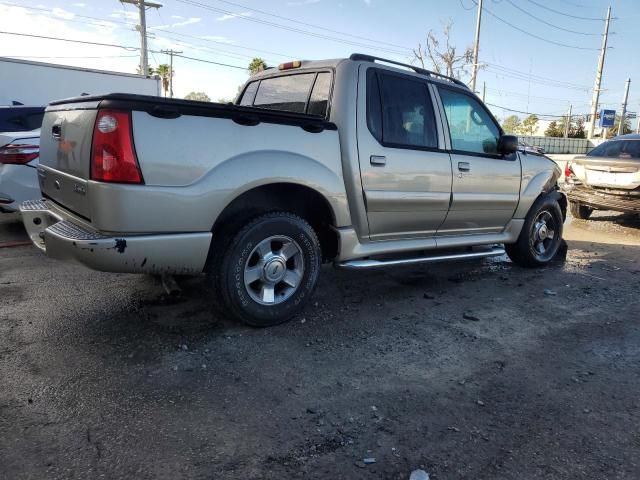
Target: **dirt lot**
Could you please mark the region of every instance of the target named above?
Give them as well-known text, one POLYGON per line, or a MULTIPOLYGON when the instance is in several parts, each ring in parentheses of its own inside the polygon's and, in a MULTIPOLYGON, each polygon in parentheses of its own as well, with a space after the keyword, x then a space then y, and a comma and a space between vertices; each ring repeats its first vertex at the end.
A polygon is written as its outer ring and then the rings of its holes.
MULTIPOLYGON (((314 303, 296 321, 260 331, 212 315, 203 279, 182 279, 183 299, 167 300, 154 277, 105 274, 47 259, 30 246, 0 247, 0 478, 85 478, 318 479, 407 478, 412 470, 423 467, 435 479, 522 479, 547 478, 640 479, 640 260, 640 220, 600 214, 591 222, 571 221, 566 231, 569 247, 567 261, 541 271, 515 267, 506 259, 362 273, 325 269, 314 303)), ((0 225, 0 244, 25 238, 18 224, 0 225)))

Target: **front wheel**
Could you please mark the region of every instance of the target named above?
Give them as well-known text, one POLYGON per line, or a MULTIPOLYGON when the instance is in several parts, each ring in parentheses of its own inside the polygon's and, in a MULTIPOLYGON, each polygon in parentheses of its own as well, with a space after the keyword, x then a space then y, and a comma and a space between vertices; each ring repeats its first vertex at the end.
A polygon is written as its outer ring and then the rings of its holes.
POLYGON ((263 327, 279 324, 289 319, 302 308, 313 292, 319 275, 321 263, 321 251, 318 239, 312 227, 302 218, 286 212, 272 212, 256 218, 239 231, 224 253, 218 285, 225 306, 235 317, 252 326, 263 327))
POLYGON ((535 267, 547 265, 557 254, 562 242, 563 216, 558 202, 551 195, 544 195, 536 201, 525 218, 525 223, 516 243, 505 245, 506 252, 513 262, 525 267, 535 267))

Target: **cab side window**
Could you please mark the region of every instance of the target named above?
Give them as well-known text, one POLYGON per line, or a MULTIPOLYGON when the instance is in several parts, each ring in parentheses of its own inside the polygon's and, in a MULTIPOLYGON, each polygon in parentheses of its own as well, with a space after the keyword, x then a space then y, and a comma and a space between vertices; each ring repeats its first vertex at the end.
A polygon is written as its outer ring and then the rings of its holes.
POLYGON ((433 107, 426 82, 396 74, 386 73, 371 69, 367 81, 367 119, 369 128, 374 137, 385 146, 403 148, 437 148, 437 137, 433 107))
POLYGON ((253 105, 253 103, 257 90, 259 82, 255 81, 256 82, 249 83, 246 88, 240 100, 239 105, 245 106, 249 106, 253 105))
POLYGON ((331 73, 327 72, 323 72, 318 74, 309 100, 309 104, 307 110, 308 114, 325 117, 327 112, 329 100, 329 96, 331 84, 331 73))
POLYGON ((448 123, 452 146, 452 150, 464 153, 498 155, 498 140, 500 136, 499 128, 485 108, 472 96, 446 88, 439 87, 439 91, 446 115, 448 123))

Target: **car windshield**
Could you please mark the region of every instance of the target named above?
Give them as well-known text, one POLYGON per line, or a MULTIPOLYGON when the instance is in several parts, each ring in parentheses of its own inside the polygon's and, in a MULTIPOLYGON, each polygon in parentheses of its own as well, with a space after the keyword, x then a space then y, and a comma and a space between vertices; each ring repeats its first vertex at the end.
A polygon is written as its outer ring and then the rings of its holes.
POLYGON ((612 140, 604 143, 593 149, 587 156, 596 157, 618 158, 623 159, 640 159, 640 140, 612 140))

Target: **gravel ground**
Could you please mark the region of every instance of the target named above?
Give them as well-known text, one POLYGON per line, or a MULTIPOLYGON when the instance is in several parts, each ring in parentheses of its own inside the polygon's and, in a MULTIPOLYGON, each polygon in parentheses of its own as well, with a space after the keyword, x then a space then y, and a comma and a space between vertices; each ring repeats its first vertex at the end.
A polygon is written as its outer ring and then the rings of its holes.
POLYGON ((153 277, 101 273, 47 259, 31 246, 1 247, 25 238, 18 224, 0 224, 0 478, 218 479, 359 478, 408 479, 411 470, 422 468, 434 479, 631 479, 640 478, 640 329, 638 313, 640 277, 640 220, 600 213, 590 222, 571 220, 565 231, 569 249, 566 260, 542 270, 520 269, 504 259, 360 273, 326 268, 314 300, 305 313, 290 323, 269 329, 252 329, 213 315, 203 279, 178 279, 184 291, 181 298, 167 298, 153 277))

